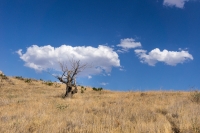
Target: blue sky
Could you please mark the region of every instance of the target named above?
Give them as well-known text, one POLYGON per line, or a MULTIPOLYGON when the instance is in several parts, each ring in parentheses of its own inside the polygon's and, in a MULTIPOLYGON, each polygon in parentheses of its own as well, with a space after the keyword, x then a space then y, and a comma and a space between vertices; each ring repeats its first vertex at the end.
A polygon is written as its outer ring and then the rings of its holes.
POLYGON ((78 76, 78 84, 105 88, 112 90, 175 90, 189 90, 191 87, 200 88, 200 61, 199 57, 200 45, 200 0, 114 0, 116 1, 89 0, 85 1, 81 0, 55 0, 41 1, 37 0, 33 1, 21 0, 0 0, 0 68, 6 75, 13 76, 18 76, 55 81, 56 79, 46 72, 48 70, 59 70, 58 61, 67 61, 72 57, 85 63, 92 64, 94 67, 84 71, 78 76))

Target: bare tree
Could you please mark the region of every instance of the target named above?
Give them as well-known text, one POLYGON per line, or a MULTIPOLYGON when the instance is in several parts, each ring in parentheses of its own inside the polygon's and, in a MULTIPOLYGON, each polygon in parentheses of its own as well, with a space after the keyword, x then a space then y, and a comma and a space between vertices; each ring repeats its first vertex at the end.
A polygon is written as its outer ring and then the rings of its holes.
POLYGON ((81 65, 80 60, 76 60, 73 59, 69 60, 69 64, 63 62, 59 62, 62 73, 62 75, 60 76, 55 76, 59 81, 65 84, 66 84, 66 90, 65 97, 72 97, 75 93, 79 92, 78 91, 76 83, 76 78, 77 74, 84 70, 88 65, 86 64, 82 64, 81 65), (67 68, 69 67, 70 69, 67 68))

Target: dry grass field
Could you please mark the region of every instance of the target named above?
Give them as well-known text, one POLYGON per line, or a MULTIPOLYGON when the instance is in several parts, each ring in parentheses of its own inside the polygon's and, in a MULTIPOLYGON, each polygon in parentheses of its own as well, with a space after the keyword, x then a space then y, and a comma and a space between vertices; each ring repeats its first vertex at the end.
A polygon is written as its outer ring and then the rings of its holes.
POLYGON ((71 98, 62 98, 62 96, 65 92, 65 84, 55 86, 55 85, 50 86, 42 83, 42 81, 34 81, 30 82, 12 77, 5 79, 0 78, 0 79, 0 133, 27 133, 31 132, 40 133, 174 133, 200 133, 200 105, 199 92, 186 92, 164 91, 134 92, 117 92, 105 90, 101 91, 95 91, 88 87, 87 87, 82 94, 79 86, 79 92, 71 98))

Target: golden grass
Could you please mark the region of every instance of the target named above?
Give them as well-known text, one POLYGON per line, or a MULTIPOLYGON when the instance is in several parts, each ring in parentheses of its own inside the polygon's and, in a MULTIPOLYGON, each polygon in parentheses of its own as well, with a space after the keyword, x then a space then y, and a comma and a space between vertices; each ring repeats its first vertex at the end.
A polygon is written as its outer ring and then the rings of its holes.
POLYGON ((94 91, 90 88, 87 88, 82 94, 79 86, 79 92, 70 99, 69 98, 63 99, 62 96, 65 92, 65 86, 63 83, 60 87, 48 86, 39 81, 34 81, 30 83, 26 83, 23 81, 9 77, 10 81, 2 80, 0 82, 0 133, 26 133, 30 132, 43 133, 66 133, 70 132, 75 133, 174 133, 183 132, 187 133, 200 132, 200 104, 191 101, 191 97, 190 92, 157 91, 143 92, 116 92, 104 90, 100 92, 94 91))

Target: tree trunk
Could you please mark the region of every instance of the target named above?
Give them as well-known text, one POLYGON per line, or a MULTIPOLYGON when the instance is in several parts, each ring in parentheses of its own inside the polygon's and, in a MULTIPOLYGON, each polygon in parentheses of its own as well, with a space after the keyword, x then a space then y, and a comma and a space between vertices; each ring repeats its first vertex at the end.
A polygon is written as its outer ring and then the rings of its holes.
POLYGON ((76 85, 74 89, 71 89, 74 87, 66 85, 66 90, 65 97, 71 97, 76 93, 78 92, 77 86, 76 85))
POLYGON ((76 87, 72 90, 71 94, 72 92, 72 95, 78 92, 77 86, 74 86, 76 87))
POLYGON ((66 86, 66 90, 65 97, 71 97, 71 95, 72 87, 67 85, 66 86))

